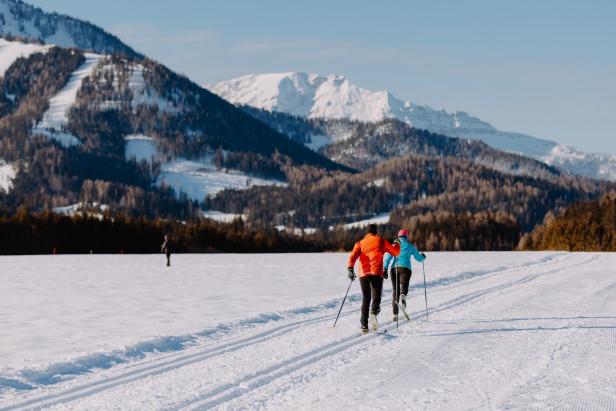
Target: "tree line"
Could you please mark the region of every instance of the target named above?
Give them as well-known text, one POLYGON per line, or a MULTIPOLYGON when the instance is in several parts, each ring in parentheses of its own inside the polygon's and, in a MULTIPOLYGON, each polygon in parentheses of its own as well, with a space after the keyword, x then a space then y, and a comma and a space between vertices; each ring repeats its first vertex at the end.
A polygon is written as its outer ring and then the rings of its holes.
POLYGON ((20 208, 15 214, 0 216, 0 254, 48 254, 131 253, 158 253, 164 235, 168 233, 172 242, 172 251, 181 253, 224 252, 252 253, 267 252, 317 252, 336 249, 332 243, 291 235, 272 228, 255 229, 248 227, 239 219, 231 223, 225 224, 206 219, 193 222, 184 222, 158 219, 136 218, 110 214, 98 215, 89 214, 70 216, 56 214, 48 211, 37 213, 30 212, 24 208, 20 208))
MULTIPOLYGON (((320 230, 308 235, 297 235, 272 228, 254 227, 238 218, 230 223, 222 223, 206 219, 191 221, 180 221, 129 217, 121 214, 113 216, 107 212, 82 211, 73 216, 62 215, 47 211, 41 212, 30 212, 22 206, 15 214, 0 214, 0 254, 20 254, 159 253, 163 236, 167 234, 171 237, 173 252, 185 253, 224 252, 252 253, 263 252, 304 252, 347 251, 365 235, 365 228, 320 230)), ((380 231, 383 237, 393 241, 400 226, 410 230, 410 238, 421 250, 432 251, 463 250, 467 251, 488 250, 513 250, 519 238, 519 228, 510 216, 489 213, 463 214, 437 213, 415 218, 402 226, 391 224, 383 225, 380 231)))
POLYGON ((543 223, 530 233, 526 234, 521 240, 518 249, 523 250, 555 250, 578 251, 597 251, 612 252, 616 251, 616 193, 609 193, 594 201, 585 201, 577 203, 556 214, 551 212, 547 214, 543 223))
POLYGON ((541 222, 545 214, 550 210, 566 207, 576 201, 595 198, 616 187, 614 183, 603 182, 568 176, 557 176, 547 179, 505 173, 464 159, 411 154, 386 161, 362 173, 353 174, 337 172, 323 174, 315 173, 315 178, 290 180, 288 187, 254 187, 248 190, 226 190, 206 199, 207 208, 246 215, 248 222, 264 225, 273 224, 304 228, 308 227, 325 229, 336 225, 364 219, 382 213, 391 212, 392 221, 399 223, 415 216, 444 211, 454 214, 487 212, 494 213, 502 212, 512 216, 523 231, 528 231, 541 222))

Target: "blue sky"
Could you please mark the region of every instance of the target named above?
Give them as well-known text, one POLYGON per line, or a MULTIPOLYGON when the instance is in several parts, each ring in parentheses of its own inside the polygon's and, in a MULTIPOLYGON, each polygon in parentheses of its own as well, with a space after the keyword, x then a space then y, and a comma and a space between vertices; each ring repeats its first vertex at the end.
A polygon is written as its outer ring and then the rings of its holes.
POLYGON ((160 1, 148 0, 30 0, 33 5, 88 20, 114 33, 133 47, 204 84, 251 73, 294 71, 343 74, 359 86, 375 90, 387 89, 400 98, 450 111, 464 110, 502 129, 521 132, 558 141, 589 151, 616 152, 616 2, 604 0, 582 1, 523 0, 509 1, 481 0, 459 1, 321 1, 302 2, 271 0, 252 1, 186 0, 160 1))

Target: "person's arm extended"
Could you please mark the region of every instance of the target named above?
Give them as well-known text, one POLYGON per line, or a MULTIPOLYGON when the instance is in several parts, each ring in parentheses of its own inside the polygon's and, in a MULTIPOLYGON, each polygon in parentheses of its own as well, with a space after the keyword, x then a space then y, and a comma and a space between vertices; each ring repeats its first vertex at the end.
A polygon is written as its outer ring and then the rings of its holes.
POLYGON ((399 256, 400 252, 400 244, 396 242, 394 245, 393 245, 386 240, 383 239, 383 242, 384 250, 388 253, 393 256, 399 256))
POLYGON ((361 246, 359 242, 357 242, 354 247, 350 256, 348 260, 347 268, 349 268, 353 269, 355 264, 361 253, 361 246))
POLYGON ((391 262, 391 261, 393 258, 393 256, 391 254, 387 253, 385 255, 383 267, 385 272, 386 271, 387 271, 391 262))
POLYGON ((415 246, 413 244, 412 249, 412 254, 415 259, 419 262, 423 262, 426 259, 425 254, 419 252, 415 246))

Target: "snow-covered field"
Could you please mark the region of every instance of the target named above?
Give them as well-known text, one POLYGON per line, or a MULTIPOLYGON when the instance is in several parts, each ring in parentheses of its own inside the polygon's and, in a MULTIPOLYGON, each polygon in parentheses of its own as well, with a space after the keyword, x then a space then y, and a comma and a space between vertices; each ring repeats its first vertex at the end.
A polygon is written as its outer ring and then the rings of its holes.
POLYGON ((388 333, 359 334, 359 285, 354 283, 336 329, 332 325, 348 282, 345 275, 346 254, 241 255, 173 255, 171 268, 162 267, 161 255, 0 257, 0 409, 78 410, 117 409, 385 409, 616 409, 616 255, 595 253, 429 253, 426 266, 429 318, 425 313, 421 265, 415 268, 409 302, 412 321, 401 321, 399 331, 391 321, 390 287, 385 288, 381 321, 388 333))

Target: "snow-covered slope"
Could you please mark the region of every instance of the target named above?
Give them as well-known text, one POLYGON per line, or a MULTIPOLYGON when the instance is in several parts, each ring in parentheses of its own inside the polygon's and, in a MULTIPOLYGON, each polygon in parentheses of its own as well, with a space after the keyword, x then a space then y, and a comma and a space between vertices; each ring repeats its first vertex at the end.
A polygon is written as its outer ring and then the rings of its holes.
MULTIPOLYGON (((69 123, 69 112, 76 104, 78 95, 86 78, 93 76, 96 70, 112 76, 114 89, 111 95, 117 97, 128 93, 130 97, 130 106, 134 112, 144 107, 157 107, 155 111, 176 114, 182 109, 173 98, 180 99, 180 92, 174 92, 170 98, 164 98, 149 85, 144 76, 146 68, 141 63, 135 62, 128 63, 128 78, 126 90, 120 89, 117 72, 111 62, 111 56, 85 52, 85 61, 72 73, 67 82, 49 101, 49 105, 42 118, 32 130, 33 135, 43 135, 58 142, 65 147, 78 146, 82 144, 81 140, 67 130, 69 123)), ((179 194, 182 190, 192 199, 201 201, 207 196, 228 188, 243 189, 256 185, 285 184, 279 181, 256 178, 236 170, 221 171, 216 169, 211 159, 190 160, 182 157, 170 158, 159 151, 156 139, 143 135, 128 135, 124 137, 125 143, 125 158, 149 162, 156 161, 161 162, 161 173, 158 179, 158 184, 171 186, 179 194)), ((90 102, 90 106, 103 110, 122 107, 122 101, 104 100, 90 102)), ((29 45, 17 42, 5 42, 11 49, 9 57, 30 51, 29 45)), ((9 180, 4 177, 4 187, 10 188, 9 180)), ((44 45, 38 48, 45 49, 44 45)))
POLYGON ((3 77, 7 69, 20 57, 26 57, 37 52, 43 52, 49 49, 49 46, 47 46, 36 44, 30 44, 14 41, 9 41, 3 38, 0 38, 0 77, 3 77))
POLYGON ((33 133, 45 135, 60 142, 63 146, 67 147, 80 144, 80 140, 64 130, 68 124, 68 112, 75 103, 78 92, 84 79, 91 74, 103 56, 91 53, 85 53, 86 61, 72 74, 67 83, 49 102, 49 108, 44 114, 42 119, 34 128, 33 133))
POLYGON ((4 160, 0 158, 0 191, 7 193, 10 191, 13 185, 13 180, 16 175, 15 165, 8 163, 4 160))
POLYGON ((0 406, 0 410, 45 409, 59 410, 258 409, 446 410, 459 409, 616 409, 616 349, 615 255, 603 253, 532 253, 429 253, 425 265, 429 313, 426 317, 421 266, 411 281, 408 303, 412 321, 400 321, 399 331, 391 321, 391 288, 387 281, 379 320, 388 333, 359 335, 360 290, 354 282, 336 328, 331 328, 348 281, 343 272, 348 254, 242 255, 173 255, 171 268, 164 267, 160 255, 0 257, 0 406), (232 292, 224 292, 225 284, 234 284, 232 292))
MULTIPOLYGON (((206 86, 212 91, 234 104, 245 105, 272 111, 277 111, 308 118, 348 119, 366 122, 374 122, 389 118, 394 118, 416 127, 447 136, 481 140, 495 148, 528 156, 565 169, 573 173, 598 178, 616 180, 616 156, 596 153, 590 154, 547 140, 523 134, 498 130, 486 122, 461 111, 450 113, 399 99, 386 91, 369 91, 352 84, 345 76, 335 75, 325 76, 294 72, 256 75, 249 75, 206 86)), ((323 145, 323 139, 320 135, 319 145, 323 145)))
POLYGON ((247 189, 253 186, 266 185, 285 185, 286 183, 279 181, 253 177, 237 170, 217 170, 212 157, 204 157, 198 160, 191 160, 183 158, 177 158, 165 162, 165 156, 160 153, 157 147, 155 139, 142 135, 130 135, 125 137, 125 158, 148 162, 157 161, 162 162, 160 175, 157 184, 171 186, 177 193, 184 192, 193 200, 202 201, 206 196, 215 194, 225 189, 247 189))
POLYGON ((212 159, 192 160, 178 158, 162 165, 162 171, 158 181, 159 184, 167 184, 174 188, 176 192, 184 191, 191 199, 202 201, 209 195, 214 195, 223 190, 228 189, 247 189, 253 186, 274 185, 286 185, 285 182, 252 177, 242 172, 235 170, 217 170, 212 159))
POLYGON ((100 53, 122 53, 132 56, 140 56, 133 49, 123 43, 117 38, 91 23, 55 13, 46 13, 40 9, 18 0, 0 0, 0 35, 6 35, 38 40, 63 47, 75 47, 100 53))

